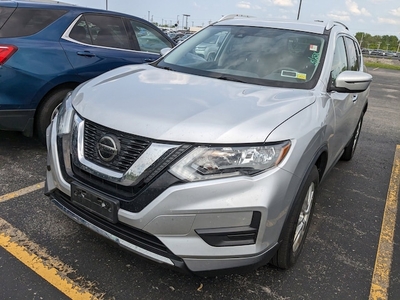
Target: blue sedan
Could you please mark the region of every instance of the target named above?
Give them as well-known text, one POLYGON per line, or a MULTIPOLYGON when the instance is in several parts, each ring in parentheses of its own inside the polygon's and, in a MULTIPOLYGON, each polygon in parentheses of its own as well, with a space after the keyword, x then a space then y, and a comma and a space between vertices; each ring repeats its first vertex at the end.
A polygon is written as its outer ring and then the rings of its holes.
POLYGON ((108 11, 63 4, 51 4, 17 1, 0 1, 0 130, 22 131, 25 136, 36 136, 45 143, 46 129, 67 93, 82 83, 109 70, 128 64, 140 64, 153 61, 160 57, 160 49, 170 48, 175 45, 173 41, 154 25, 142 19, 129 15, 108 11))

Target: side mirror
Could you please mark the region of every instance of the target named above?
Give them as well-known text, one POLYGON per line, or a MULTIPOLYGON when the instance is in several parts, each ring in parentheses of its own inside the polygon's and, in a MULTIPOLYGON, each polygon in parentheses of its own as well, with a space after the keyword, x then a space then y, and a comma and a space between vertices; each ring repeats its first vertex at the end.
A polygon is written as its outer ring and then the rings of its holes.
POLYGON ((355 93, 359 93, 365 91, 369 86, 372 80, 372 76, 367 73, 359 71, 345 71, 340 73, 329 90, 334 91, 348 93, 350 92, 355 93))
POLYGON ((161 57, 162 56, 163 56, 167 54, 167 53, 171 51, 172 48, 164 48, 160 50, 161 57))

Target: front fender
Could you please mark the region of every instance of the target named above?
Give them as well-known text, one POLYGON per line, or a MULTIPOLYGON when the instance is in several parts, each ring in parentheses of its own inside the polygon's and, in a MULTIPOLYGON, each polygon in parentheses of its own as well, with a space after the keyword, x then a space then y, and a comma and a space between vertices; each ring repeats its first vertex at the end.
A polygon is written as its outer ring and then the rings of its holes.
MULTIPOLYGON (((325 164, 328 160, 329 154, 329 139, 334 133, 334 113, 332 105, 328 98, 321 98, 291 117, 274 130, 267 138, 267 142, 286 140, 290 139, 292 143, 290 151, 287 158, 280 167, 302 179, 307 173, 309 168, 316 163, 323 152, 328 156, 324 160, 325 164)), ((319 167, 321 177, 326 166, 319 167)))

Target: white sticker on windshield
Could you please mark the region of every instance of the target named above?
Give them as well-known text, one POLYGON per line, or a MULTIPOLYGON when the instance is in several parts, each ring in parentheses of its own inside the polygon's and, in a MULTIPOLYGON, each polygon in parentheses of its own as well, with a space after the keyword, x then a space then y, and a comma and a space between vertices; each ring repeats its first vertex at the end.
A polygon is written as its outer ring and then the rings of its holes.
POLYGON ((284 77, 294 78, 299 79, 305 80, 307 79, 307 75, 304 73, 299 73, 295 71, 289 70, 282 70, 281 72, 281 76, 284 77))

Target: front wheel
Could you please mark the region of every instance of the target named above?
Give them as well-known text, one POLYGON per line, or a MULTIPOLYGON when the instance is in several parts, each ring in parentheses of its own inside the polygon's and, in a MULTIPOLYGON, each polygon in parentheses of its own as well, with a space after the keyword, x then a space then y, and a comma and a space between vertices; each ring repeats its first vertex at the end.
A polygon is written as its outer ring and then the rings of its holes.
POLYGON ((68 92, 73 89, 68 88, 64 88, 55 91, 50 94, 46 97, 38 108, 37 111, 35 120, 36 124, 35 128, 36 130, 36 134, 40 142, 45 145, 46 141, 46 130, 50 123, 57 113, 58 109, 68 92))
POLYGON ((271 261, 272 264, 283 269, 287 269, 295 264, 302 250, 310 224, 314 206, 316 189, 319 183, 319 174, 316 166, 313 166, 303 186, 297 195, 295 201, 282 231, 281 237, 282 241, 280 246, 277 252, 271 261))

